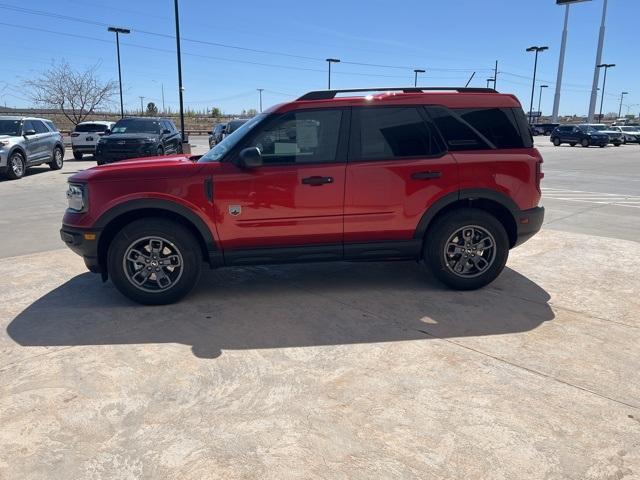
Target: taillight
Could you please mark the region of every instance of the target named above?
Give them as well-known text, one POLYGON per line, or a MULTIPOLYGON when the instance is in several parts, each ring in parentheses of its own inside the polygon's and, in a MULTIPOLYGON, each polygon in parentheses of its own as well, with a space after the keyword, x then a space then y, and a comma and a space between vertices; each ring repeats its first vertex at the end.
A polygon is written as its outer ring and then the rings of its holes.
POLYGON ((541 167, 543 162, 543 158, 539 158, 539 159, 536 163, 536 187, 540 194, 541 192, 541 181, 544 177, 544 174, 541 167))

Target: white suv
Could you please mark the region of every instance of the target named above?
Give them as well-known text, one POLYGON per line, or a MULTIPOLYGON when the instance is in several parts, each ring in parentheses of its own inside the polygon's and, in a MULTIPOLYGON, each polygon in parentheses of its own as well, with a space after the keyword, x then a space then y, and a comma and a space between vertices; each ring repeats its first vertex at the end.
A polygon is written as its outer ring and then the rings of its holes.
POLYGON ((98 139, 105 134, 109 133, 115 122, 105 121, 89 121, 77 124, 74 130, 71 134, 71 139, 73 155, 76 160, 81 160, 84 154, 94 154, 95 152, 98 139))

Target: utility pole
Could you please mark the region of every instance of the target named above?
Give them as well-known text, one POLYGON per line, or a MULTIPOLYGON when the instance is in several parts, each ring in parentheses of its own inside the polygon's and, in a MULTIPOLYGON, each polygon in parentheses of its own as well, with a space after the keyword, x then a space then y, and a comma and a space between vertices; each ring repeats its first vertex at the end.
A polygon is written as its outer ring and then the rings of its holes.
POLYGON ((620 103, 619 111, 618 114, 618 118, 622 117, 621 116, 621 112, 622 110, 623 100, 624 96, 628 94, 630 92, 621 92, 620 103))
POLYGON ((163 83, 161 83, 162 101, 162 111, 164 115, 165 109, 165 100, 164 91, 164 87, 163 83))
POLYGON ((141 104, 140 102, 141 108, 141 115, 144 116, 144 112, 143 103, 145 97, 143 96, 139 96, 140 100, 141 104))
POLYGON ((326 60, 328 63, 328 88, 330 91, 331 87, 331 64, 334 63, 340 63, 340 59, 332 58, 327 58, 326 60))
POLYGON ((264 89, 262 88, 258 88, 259 96, 259 110, 261 114, 263 110, 262 97, 262 93, 264 89))
POLYGON ((121 64, 120 59, 119 36, 120 33, 125 34, 129 34, 130 30, 125 28, 115 27, 108 27, 108 31, 116 34, 117 56, 118 69, 119 87, 120 100, 121 112, 121 118, 125 117, 124 116, 123 101, 122 87, 121 64))
POLYGON ((493 80, 494 86, 494 90, 497 90, 497 85, 498 67, 498 60, 495 61, 494 75, 493 80))
POLYGON ((596 57, 595 67, 590 101, 588 115, 588 121, 592 123, 595 111, 597 99, 597 91, 599 80, 600 67, 597 66, 602 64, 602 55, 605 33, 605 25, 608 1, 609 0, 603 0, 603 10, 599 35, 598 46, 596 57))
POLYGON ((602 122, 602 116, 603 104, 605 93, 606 82, 607 72, 609 68, 612 68, 616 66, 615 64, 598 64, 596 69, 604 68, 605 70, 603 80, 603 84, 601 94, 601 99, 599 115, 599 122, 602 122))
POLYGON ((182 82, 181 52, 180 43, 179 14, 178 0, 174 0, 175 20, 177 55, 178 78, 179 94, 180 122, 181 130, 181 138, 182 142, 185 142, 184 114, 183 99, 183 92, 184 90, 182 82))
POLYGON ((423 69, 414 69, 414 87, 417 87, 417 83, 418 73, 424 73, 427 71, 423 69))
POLYGON ((532 113, 534 99, 536 78, 537 69, 538 53, 549 49, 547 46, 540 47, 536 46, 533 46, 526 49, 527 52, 535 52, 535 58, 534 67, 532 88, 530 105, 529 114, 529 124, 533 123, 532 122, 532 113))

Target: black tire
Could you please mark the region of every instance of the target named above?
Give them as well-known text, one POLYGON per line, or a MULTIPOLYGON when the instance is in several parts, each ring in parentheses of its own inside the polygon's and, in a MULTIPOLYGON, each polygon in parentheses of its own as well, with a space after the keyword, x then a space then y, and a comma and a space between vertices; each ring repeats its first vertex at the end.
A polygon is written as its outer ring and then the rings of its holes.
POLYGON ((50 162, 48 164, 51 170, 59 170, 63 167, 64 161, 64 155, 63 150, 59 147, 54 147, 52 158, 54 159, 50 162))
POLYGON ((604 148, 608 145, 599 145, 600 148, 604 148))
POLYGON ((119 231, 109 246, 107 257, 108 271, 113 283, 120 292, 133 301, 147 305, 162 305, 176 302, 188 294, 199 280, 203 260, 199 243, 187 229, 178 223, 158 218, 147 218, 132 222, 119 231), (180 260, 180 267, 174 267, 170 263, 174 256, 180 260), (154 258, 151 246, 153 241, 155 246, 161 245, 154 258), (163 277, 169 278, 169 284, 162 286, 163 277), (164 276, 160 277, 153 272, 154 268, 164 276), (134 285, 135 277, 142 281, 134 285), (147 245, 148 249, 141 248, 137 245, 147 245), (132 259, 130 255, 136 255, 136 260, 132 259), (166 266, 161 266, 163 261, 167 262, 166 266), (145 253, 141 257, 136 252, 145 253), (130 257, 126 259, 127 251, 130 257), (151 270, 148 274, 145 270, 151 270))
POLYGON ((78 161, 83 159, 83 154, 80 152, 74 151, 73 154, 74 159, 78 161))
POLYGON ((614 144, 615 147, 620 147, 621 145, 621 143, 619 142, 617 142, 615 143, 614 144))
POLYGON ((561 142, 559 138, 554 138, 552 141, 554 146, 560 146, 561 144, 561 142))
POLYGON ((176 153, 179 154, 183 154, 183 149, 182 142, 179 142, 177 147, 176 149, 176 153))
POLYGON ((156 152, 156 155, 159 156, 163 156, 164 154, 164 150, 162 146, 159 146, 156 152))
POLYGON ((105 164, 106 162, 102 159, 98 157, 97 156, 96 161, 97 165, 100 166, 105 164))
POLYGON ((568 144, 572 147, 575 147, 576 145, 576 143, 575 142, 571 142, 568 144))
POLYGON ((15 150, 10 156, 7 163, 6 175, 8 179, 15 180, 20 179, 25 175, 26 171, 26 163, 24 157, 21 152, 15 150), (13 167, 15 162, 15 168, 13 167))
POLYGON ((590 140, 586 138, 585 138, 580 142, 582 146, 586 148, 590 146, 590 140))
POLYGON ((497 278, 504 268, 508 257, 509 249, 509 241, 505 228, 497 218, 483 210, 471 208, 465 208, 450 212, 437 219, 429 229, 426 235, 423 255, 426 262, 437 279, 449 287, 459 290, 474 290, 485 286, 497 278), (477 233, 472 233, 470 238, 475 239, 480 238, 476 234, 488 233, 488 239, 493 240, 494 248, 486 247, 481 250, 476 249, 473 254, 473 246, 463 248, 463 253, 452 253, 451 246, 459 241, 463 242, 455 251, 465 245, 466 239, 457 233, 470 230, 477 233), (483 261, 486 265, 484 271, 477 267, 476 260, 472 260, 471 256, 483 261), (455 273, 455 269, 462 265, 461 261, 465 263, 463 269, 469 267, 469 271, 455 273), (469 260, 463 260, 463 254, 469 255, 469 260))

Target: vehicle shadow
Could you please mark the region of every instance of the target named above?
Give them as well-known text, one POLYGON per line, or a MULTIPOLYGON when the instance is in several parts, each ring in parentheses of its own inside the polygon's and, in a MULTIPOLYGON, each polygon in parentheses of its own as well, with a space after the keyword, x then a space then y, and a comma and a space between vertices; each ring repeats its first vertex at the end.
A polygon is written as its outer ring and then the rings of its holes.
POLYGON ((207 272, 194 292, 179 304, 159 307, 147 307, 134 304, 120 295, 110 282, 103 285, 95 275, 87 273, 76 277, 40 298, 19 314, 7 327, 8 335, 21 346, 113 345, 174 343, 190 345, 197 358, 217 358, 224 350, 261 349, 419 340, 472 336, 497 335, 528 331, 554 318, 547 291, 508 267, 492 286, 474 292, 460 292, 444 289, 416 263, 398 262, 394 263, 346 263, 235 268, 207 272))
MULTIPOLYGON (((29 167, 22 178, 25 178, 38 175, 44 173, 48 172, 52 172, 48 165, 44 164, 46 165, 40 166, 29 167)), ((10 179, 3 175, 0 175, 0 183, 4 182, 8 182, 15 181, 10 179)))

